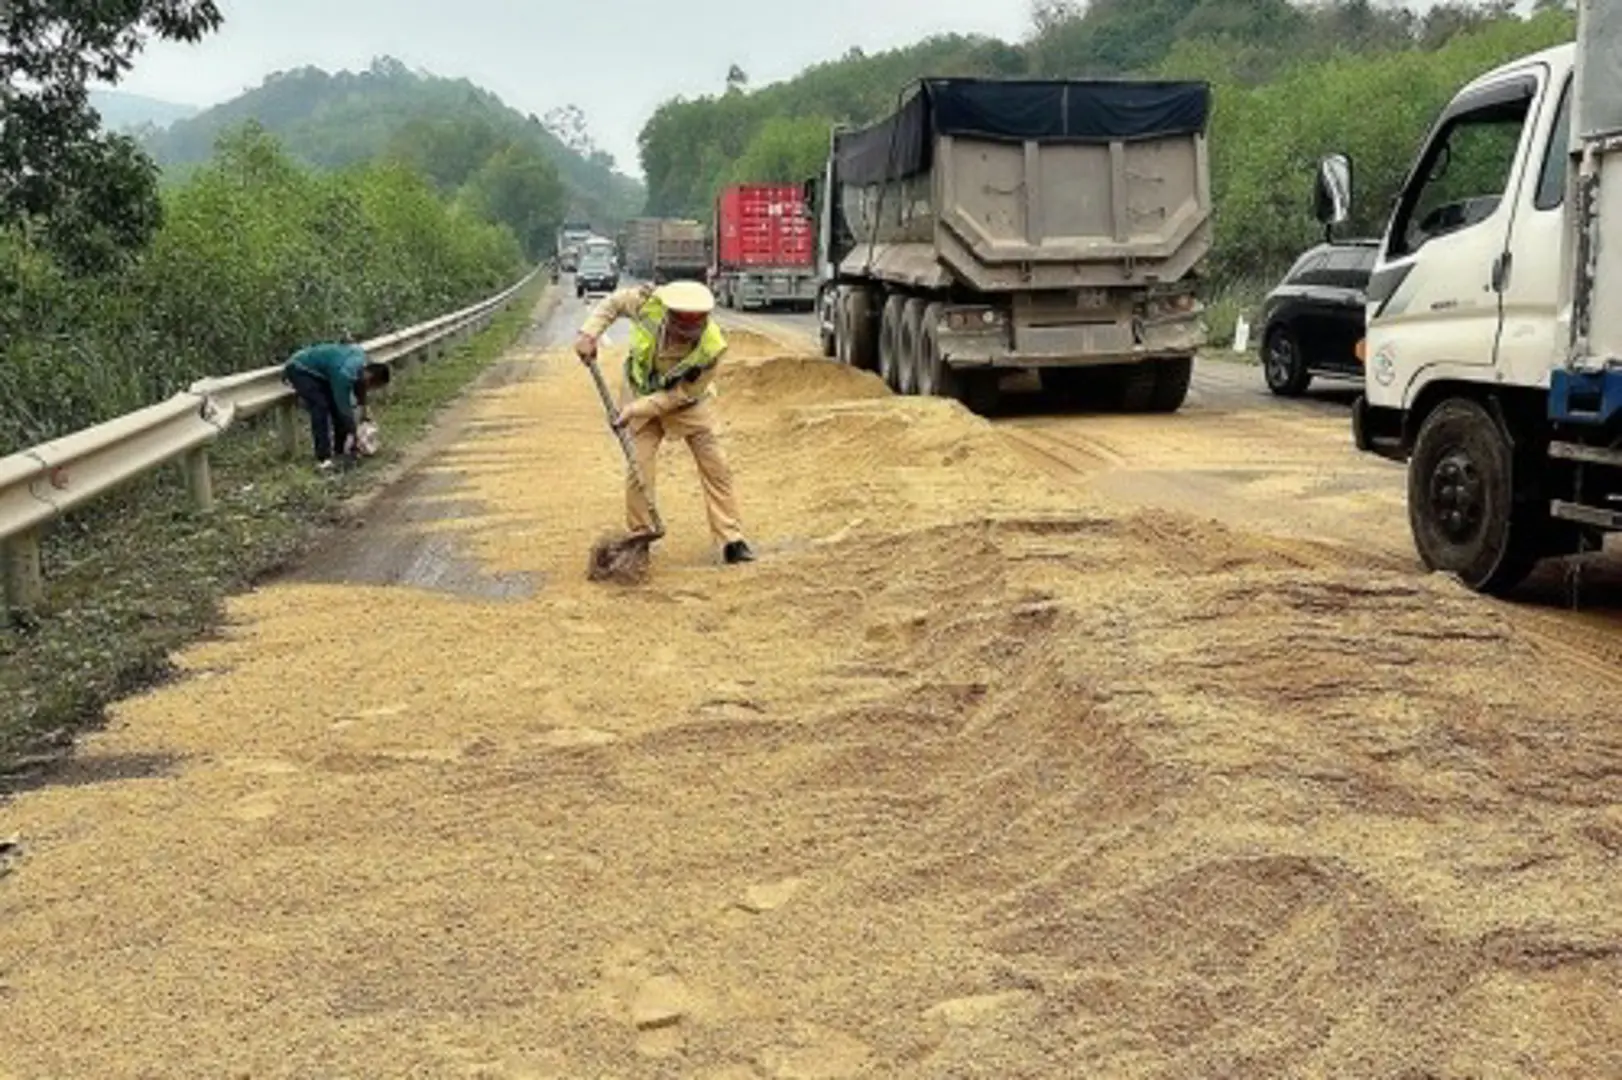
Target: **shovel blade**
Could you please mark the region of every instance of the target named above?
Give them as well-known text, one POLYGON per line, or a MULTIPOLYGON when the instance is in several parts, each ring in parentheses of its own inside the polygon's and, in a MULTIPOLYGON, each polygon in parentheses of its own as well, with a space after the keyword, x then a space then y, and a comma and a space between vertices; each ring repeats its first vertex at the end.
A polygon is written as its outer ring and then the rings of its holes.
POLYGON ((588 580, 595 582, 611 581, 626 584, 639 584, 646 581, 651 564, 651 544, 658 538, 655 534, 639 533, 626 535, 602 537, 592 548, 587 574, 588 580))

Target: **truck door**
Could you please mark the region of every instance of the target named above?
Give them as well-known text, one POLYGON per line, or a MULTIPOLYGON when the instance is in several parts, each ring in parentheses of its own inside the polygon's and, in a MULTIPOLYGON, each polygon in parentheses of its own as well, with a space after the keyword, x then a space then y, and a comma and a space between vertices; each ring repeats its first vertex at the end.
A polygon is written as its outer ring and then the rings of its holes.
POLYGON ((1509 245, 1531 126, 1527 122, 1540 85, 1540 72, 1526 71, 1465 91, 1445 109, 1399 198, 1368 293, 1368 398, 1372 405, 1402 408, 1425 381, 1452 373, 1465 376, 1494 362, 1502 315, 1500 287, 1509 257, 1509 245))
POLYGON ((1498 344, 1497 365, 1505 380, 1514 386, 1547 386, 1551 367, 1566 353, 1567 331, 1559 322, 1563 240, 1567 219, 1564 209, 1571 140, 1571 79, 1567 77, 1551 87, 1528 162, 1528 182, 1522 183, 1509 246, 1502 293, 1503 325, 1498 344))

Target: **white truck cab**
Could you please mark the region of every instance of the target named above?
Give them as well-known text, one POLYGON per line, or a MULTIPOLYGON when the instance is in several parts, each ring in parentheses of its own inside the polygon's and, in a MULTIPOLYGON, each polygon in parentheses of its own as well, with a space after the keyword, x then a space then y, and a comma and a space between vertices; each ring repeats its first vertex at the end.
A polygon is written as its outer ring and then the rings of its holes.
MULTIPOLYGON (((1408 463, 1409 518, 1416 546, 1427 567, 1454 573, 1472 589, 1500 593, 1519 583, 1540 559, 1599 547, 1605 532, 1622 529, 1622 347, 1622 327, 1602 311, 1604 293, 1622 287, 1622 160, 1607 160, 1622 129, 1622 0, 1587 0, 1579 14, 1579 44, 1556 47, 1502 66, 1465 86, 1438 116, 1393 209, 1367 293, 1364 394, 1353 410, 1357 447, 1408 463)), ((1320 221, 1339 224, 1350 212, 1352 167, 1345 155, 1330 155, 1319 168, 1317 202, 1320 221)))

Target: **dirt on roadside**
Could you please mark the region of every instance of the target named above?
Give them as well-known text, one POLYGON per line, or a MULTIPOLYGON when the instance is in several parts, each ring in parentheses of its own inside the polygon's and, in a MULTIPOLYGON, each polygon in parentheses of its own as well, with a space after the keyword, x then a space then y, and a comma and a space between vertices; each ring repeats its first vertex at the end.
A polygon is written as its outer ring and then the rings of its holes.
POLYGON ((0 1076, 975 1077, 1602 1077, 1622 1074, 1622 686, 1550 663, 1500 607, 1438 579, 1366 564, 1335 548, 1120 503, 1060 484, 954 402, 891 398, 874 378, 739 336, 719 400, 758 564, 720 567, 684 447, 665 451, 658 495, 670 532, 643 587, 590 585, 581 572, 592 539, 621 523, 619 454, 578 365, 552 352, 531 378, 482 394, 468 435, 426 466, 409 517, 493 577, 522 575, 523 593, 286 581, 235 601, 231 633, 180 658, 189 678, 123 705, 57 784, 0 807, 0 840, 15 832, 24 856, 0 882, 0 1076))

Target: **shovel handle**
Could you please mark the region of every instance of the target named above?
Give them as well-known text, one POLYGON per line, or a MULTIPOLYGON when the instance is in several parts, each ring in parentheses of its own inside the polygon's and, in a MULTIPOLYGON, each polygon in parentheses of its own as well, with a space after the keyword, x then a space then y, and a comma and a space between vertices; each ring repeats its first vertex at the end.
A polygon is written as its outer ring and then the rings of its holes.
POLYGON ((599 367, 595 355, 584 359, 605 410, 611 431, 615 434, 625 457, 630 474, 637 489, 649 506, 649 513, 653 526, 655 539, 664 537, 665 530, 660 516, 641 473, 628 432, 616 423, 619 412, 599 367))

